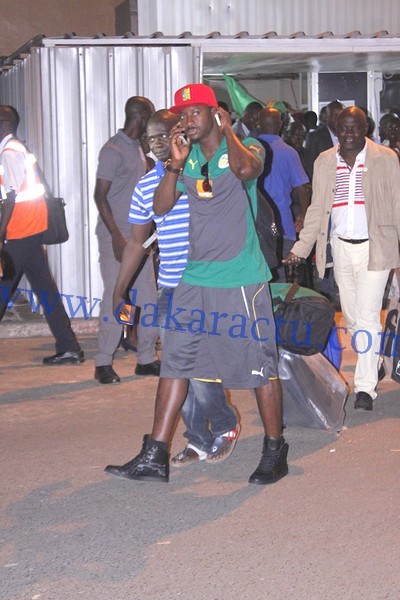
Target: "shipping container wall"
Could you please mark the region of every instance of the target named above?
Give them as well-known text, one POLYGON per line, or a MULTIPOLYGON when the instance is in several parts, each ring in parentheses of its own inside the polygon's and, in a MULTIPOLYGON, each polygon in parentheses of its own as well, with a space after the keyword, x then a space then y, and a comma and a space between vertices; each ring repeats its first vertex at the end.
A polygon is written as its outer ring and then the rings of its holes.
MULTIPOLYGON (((96 232, 97 212, 93 199, 98 154, 101 147, 124 123, 124 104, 131 95, 142 95, 150 98, 158 110, 172 105, 172 92, 189 81, 200 82, 201 65, 198 50, 188 47, 103 46, 99 47, 54 47, 33 49, 29 56, 0 77, 0 102, 15 106, 21 115, 20 138, 26 141, 39 160, 46 178, 56 195, 65 198, 70 239, 64 245, 48 247, 49 260, 60 290, 64 295, 64 301, 72 316, 81 317, 88 313, 102 293, 102 284, 99 270, 96 232)), ((98 315, 98 303, 91 316, 98 315)))
POLYGON ((287 36, 302 30, 307 35, 316 35, 325 31, 331 31, 340 36, 355 30, 370 34, 380 30, 385 30, 394 35, 400 31, 400 0, 335 0, 252 0, 250 4, 248 0, 138 0, 138 23, 139 35, 146 36, 160 30, 165 35, 178 35, 185 31, 190 31, 194 35, 205 35, 216 30, 223 35, 234 35, 241 31, 247 31, 251 35, 260 35, 274 30, 279 35, 287 36))

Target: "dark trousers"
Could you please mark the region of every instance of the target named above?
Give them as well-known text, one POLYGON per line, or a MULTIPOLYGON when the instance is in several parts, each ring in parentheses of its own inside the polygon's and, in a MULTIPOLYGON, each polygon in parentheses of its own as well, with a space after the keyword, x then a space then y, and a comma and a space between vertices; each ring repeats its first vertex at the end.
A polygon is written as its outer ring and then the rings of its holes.
POLYGON ((4 276, 0 281, 0 322, 3 317, 8 303, 11 299, 23 274, 25 274, 44 311, 45 318, 56 341, 56 352, 79 351, 80 347, 73 331, 55 282, 50 272, 46 253, 41 243, 41 233, 21 239, 9 240, 3 247, 4 276))

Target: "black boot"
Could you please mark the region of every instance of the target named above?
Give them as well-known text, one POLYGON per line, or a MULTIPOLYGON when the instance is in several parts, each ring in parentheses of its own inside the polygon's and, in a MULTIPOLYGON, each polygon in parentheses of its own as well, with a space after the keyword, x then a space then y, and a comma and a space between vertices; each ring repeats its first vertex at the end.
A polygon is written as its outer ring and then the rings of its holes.
POLYGON ((287 456, 289 447, 284 438, 276 439, 265 436, 264 441, 262 455, 259 465, 249 479, 249 483, 264 485, 274 483, 288 474, 287 456))
POLYGON ((169 482, 169 454, 161 448, 146 434, 143 439, 143 443, 141 452, 129 462, 121 466, 109 465, 105 468, 105 472, 118 477, 123 478, 137 480, 143 480, 165 482, 169 482))

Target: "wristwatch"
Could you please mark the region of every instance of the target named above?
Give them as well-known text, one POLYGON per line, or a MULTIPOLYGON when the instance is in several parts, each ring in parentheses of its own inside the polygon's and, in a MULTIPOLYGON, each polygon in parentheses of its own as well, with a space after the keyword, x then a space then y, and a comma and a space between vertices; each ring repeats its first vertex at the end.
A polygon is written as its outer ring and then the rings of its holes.
POLYGON ((176 175, 180 175, 181 171, 182 173, 182 168, 178 169, 173 167, 169 164, 168 163, 165 167, 165 170, 170 172, 176 175))

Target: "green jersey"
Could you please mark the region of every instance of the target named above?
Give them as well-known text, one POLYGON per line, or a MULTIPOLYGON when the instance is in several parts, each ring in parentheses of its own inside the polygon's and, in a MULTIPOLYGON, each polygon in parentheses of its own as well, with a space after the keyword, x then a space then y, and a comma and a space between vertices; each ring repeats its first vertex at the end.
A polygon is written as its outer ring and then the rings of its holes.
MULTIPOLYGON (((255 215, 257 214, 256 179, 243 182, 234 175, 229 166, 227 145, 225 137, 208 164, 198 143, 193 144, 181 177, 177 184, 177 189, 188 194, 190 215, 189 232, 189 259, 181 280, 192 285, 221 288, 237 287, 265 282, 271 278, 270 270, 261 251, 253 219, 250 210, 245 185, 251 198, 255 215)), ((264 149, 258 140, 247 138, 241 142, 263 160, 264 149)))

